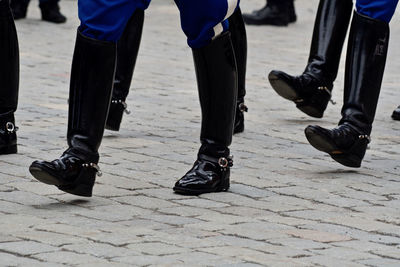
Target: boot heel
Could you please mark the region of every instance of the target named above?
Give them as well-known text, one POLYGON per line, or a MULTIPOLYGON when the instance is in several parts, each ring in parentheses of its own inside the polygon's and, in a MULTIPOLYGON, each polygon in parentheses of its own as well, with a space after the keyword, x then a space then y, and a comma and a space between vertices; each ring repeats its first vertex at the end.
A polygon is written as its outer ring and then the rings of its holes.
POLYGON ((14 145, 10 146, 4 147, 0 149, 0 155, 13 154, 17 153, 17 145, 14 145))
POLYGON ((227 191, 229 190, 230 186, 230 181, 229 174, 227 175, 228 177, 224 179, 216 191, 216 192, 227 191))
POLYGON ((58 186, 59 189, 65 192, 75 195, 85 197, 91 197, 92 195, 93 188, 95 183, 96 171, 92 169, 89 169, 83 168, 79 175, 74 182, 74 184, 63 186, 58 186))
POLYGON ((359 157, 359 156, 352 154, 342 154, 340 155, 331 155, 332 159, 343 165, 348 167, 357 168, 361 167, 362 158, 359 157))
POLYGON ((92 185, 83 184, 79 184, 71 188, 65 188, 59 187, 59 189, 65 192, 75 195, 85 197, 92 197, 93 187, 92 185))

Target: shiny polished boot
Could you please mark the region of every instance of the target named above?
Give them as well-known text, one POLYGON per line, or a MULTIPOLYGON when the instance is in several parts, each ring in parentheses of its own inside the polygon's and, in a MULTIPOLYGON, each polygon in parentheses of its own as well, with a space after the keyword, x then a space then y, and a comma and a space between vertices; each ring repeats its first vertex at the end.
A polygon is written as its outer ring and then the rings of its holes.
POLYGON ((103 136, 105 123, 110 102, 116 62, 116 44, 104 41, 100 41, 86 37, 78 32, 72 64, 69 103, 68 129, 67 138, 69 147, 60 158, 53 161, 36 161, 32 163, 29 169, 32 175, 38 180, 44 183, 57 186, 61 190, 71 194, 87 197, 92 196, 92 191, 95 181, 96 173, 99 177, 101 173, 97 165, 99 158, 98 150, 103 136))
POLYGON ((293 76, 281 71, 274 70, 269 73, 269 80, 272 87, 278 94, 284 98, 294 102, 299 110, 312 117, 318 118, 322 118, 329 101, 335 104, 331 99, 331 94, 333 87, 333 83, 337 76, 340 58, 349 23, 353 4, 351 0, 321 0, 319 6, 315 22, 309 58, 306 68, 302 75, 297 76, 293 76))
POLYGON ((0 1, 0 154, 8 154, 17 153, 17 141, 16 132, 17 128, 15 125, 14 113, 17 108, 18 100, 19 78, 19 51, 17 35, 10 7, 8 1, 2 0, 4 1, 0 1))
POLYGON ((391 117, 392 117, 393 120, 400 120, 400 106, 398 106, 393 112, 391 117))
POLYGON ((54 23, 65 23, 67 19, 60 11, 58 0, 50 0, 52 1, 47 1, 39 4, 41 11, 42 16, 42 20, 54 23))
POLYGON ((342 118, 338 126, 332 130, 328 130, 318 126, 308 126, 305 130, 306 137, 312 146, 319 150, 327 153, 335 160, 343 165, 350 167, 360 167, 369 141, 379 96, 386 61, 389 39, 389 27, 387 23, 354 12, 347 53, 344 96, 344 104, 342 110, 342 118))
POLYGON ((139 49, 140 45, 144 20, 144 10, 136 10, 127 24, 123 34, 117 44, 117 66, 115 76, 114 86, 110 108, 106 123, 106 129, 114 131, 119 131, 122 118, 124 113, 130 114, 130 110, 127 108, 126 99, 128 95, 139 49))
POLYGON ((198 153, 197 159, 193 166, 175 185, 173 189, 177 194, 197 195, 205 193, 225 191, 229 189, 230 183, 230 168, 233 164, 232 159, 229 155, 229 145, 231 144, 233 131, 237 96, 237 72, 235 56, 229 32, 226 32, 215 38, 209 45, 199 49, 193 49, 193 54, 197 79, 202 116, 201 134, 200 138, 202 145, 198 153))
POLYGON ((359 130, 350 124, 346 124, 346 123, 330 130, 316 125, 308 126, 305 130, 305 134, 310 144, 316 149, 329 154, 334 160, 345 166, 357 168, 360 167, 368 145, 370 141, 369 135, 365 135, 359 130))
POLYGON ((244 124, 244 113, 248 112, 248 108, 245 104, 246 86, 246 78, 247 56, 247 38, 246 31, 243 19, 240 8, 238 8, 229 19, 229 28, 231 33, 231 37, 236 59, 238 76, 238 91, 236 111, 235 119, 234 134, 243 132, 245 127, 244 124))
POLYGON ((14 113, 11 111, 6 113, 0 114, 0 155, 10 154, 17 153, 17 139, 16 132, 18 128, 15 125, 14 113))
POLYGON ((280 0, 269 0, 263 8, 255 11, 250 14, 244 14, 243 17, 246 24, 253 25, 266 25, 283 26, 287 26, 291 22, 296 22, 296 16, 294 8, 293 0, 288 0, 284 1, 280 0))
POLYGON ((30 1, 28 0, 11 0, 10 2, 10 6, 15 20, 26 18, 28 6, 30 1))

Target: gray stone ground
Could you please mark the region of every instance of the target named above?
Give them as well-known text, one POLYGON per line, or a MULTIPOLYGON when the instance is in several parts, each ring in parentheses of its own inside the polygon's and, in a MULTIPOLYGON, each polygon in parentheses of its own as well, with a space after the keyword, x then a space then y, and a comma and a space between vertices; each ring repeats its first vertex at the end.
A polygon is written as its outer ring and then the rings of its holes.
MULTIPOLYGON (((251 111, 246 117, 246 132, 235 137, 232 151, 235 157, 231 190, 225 193, 188 197, 173 194, 171 188, 174 182, 189 169, 194 160, 198 146, 200 114, 191 53, 179 28, 179 15, 171 1, 155 0, 147 13, 143 40, 129 101, 132 115, 124 117, 123 128, 119 133, 106 132, 101 151, 101 166, 104 174, 96 184, 93 199, 84 199, 61 193, 55 188, 33 180, 27 169, 34 159, 55 159, 67 147, 65 140, 69 75, 77 21, 75 1, 62 1, 62 9, 70 20, 62 26, 41 22, 36 2, 31 3, 28 19, 17 22, 21 51, 21 72, 20 103, 17 115, 19 130, 19 155, 0 156, 0 266, 76 266, 180 265, 287 266, 400 266, 400 183, 398 154, 400 123, 390 120, 391 111, 400 103, 400 79, 398 73, 400 69, 400 16, 394 17, 390 53, 370 148, 360 169, 344 168, 311 147, 304 137, 303 130, 310 123, 333 127, 339 119, 343 79, 343 63, 340 71, 333 97, 339 103, 328 107, 325 118, 321 120, 310 119, 295 109, 293 104, 278 97, 267 82, 266 73, 275 67, 296 74, 303 70, 307 57, 317 0, 301 0, 296 2, 299 19, 297 23, 284 28, 266 27, 249 27, 248 102, 251 111)), ((264 0, 248 0, 243 2, 243 11, 250 11, 261 6, 264 0)))

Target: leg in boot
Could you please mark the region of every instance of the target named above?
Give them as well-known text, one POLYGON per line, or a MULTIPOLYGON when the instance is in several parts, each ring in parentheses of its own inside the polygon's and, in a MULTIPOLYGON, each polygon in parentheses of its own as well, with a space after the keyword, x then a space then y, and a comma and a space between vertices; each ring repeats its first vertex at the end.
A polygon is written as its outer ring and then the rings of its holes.
POLYGON ((78 9, 81 22, 78 32, 71 73, 71 80, 69 102, 68 131, 67 138, 69 147, 60 158, 50 162, 42 161, 36 161, 31 165, 30 170, 33 176, 40 181, 57 186, 61 190, 73 194, 83 196, 91 196, 96 174, 100 175, 98 167, 99 155, 98 151, 103 135, 108 111, 110 104, 116 64, 117 42, 122 35, 126 25, 136 8, 145 9, 145 1, 141 1, 139 5, 132 5, 132 0, 120 1, 102 1, 87 0, 78 2, 78 9), (93 13, 93 9, 99 11, 93 13))
POLYGON ((269 76, 269 80, 273 88, 278 94, 284 98, 294 102, 297 108, 311 117, 321 118, 331 98, 331 92, 333 88, 333 83, 336 78, 342 49, 349 23, 353 4, 351 0, 320 0, 319 6, 314 26, 314 30, 308 63, 305 70, 301 76, 292 76, 284 72, 275 70, 270 72, 269 76))
POLYGON ((83 35, 78 31, 72 65, 69 104, 68 129, 67 138, 69 147, 60 158, 50 162, 44 161, 37 161, 33 162, 29 169, 32 175, 38 180, 44 183, 57 186, 61 190, 75 195, 91 197, 96 173, 100 174, 97 164, 99 159, 98 150, 103 135, 105 122, 111 97, 112 86, 113 82, 116 57, 116 43, 96 40, 87 37, 83 35))
POLYGON ((39 6, 41 10, 42 18, 42 20, 54 23, 65 23, 67 19, 60 11, 59 3, 58 5, 59 0, 40 0, 40 2, 39 6))
POLYGON ((296 21, 295 14, 293 18, 294 7, 293 4, 293 0, 268 0, 265 6, 261 9, 254 12, 250 14, 244 14, 243 17, 246 24, 253 25, 267 25, 282 26, 286 26, 292 21, 296 21))
POLYGON ((344 104, 342 110, 342 117, 338 127, 330 130, 317 126, 310 126, 305 129, 306 136, 312 146, 319 150, 330 154, 333 159, 342 164, 349 167, 360 167, 369 141, 380 91, 384 71, 389 40, 389 27, 387 22, 371 18, 354 12, 353 20, 351 28, 347 53, 344 98, 344 104))
POLYGON ((0 84, 0 154, 9 154, 17 152, 17 140, 16 133, 17 127, 15 126, 14 113, 16 111, 18 102, 19 76, 19 53, 17 35, 10 7, 8 1, 0 1, 0 84))
POLYGON ((21 19, 26 17, 27 13, 27 11, 30 0, 11 0, 10 3, 10 4, 14 19, 16 20, 21 19))
POLYGON ((126 26, 124 32, 117 45, 117 64, 112 99, 108 116, 106 123, 106 129, 115 131, 119 131, 123 113, 129 114, 131 112, 127 109, 127 105, 125 101, 128 95, 136 62, 141 40, 144 18, 144 10, 137 9, 126 26))
POLYGON ((231 37, 235 54, 236 62, 238 73, 238 91, 236 111, 235 119, 234 134, 244 132, 244 112, 247 112, 249 110, 245 104, 246 86, 246 76, 247 54, 247 38, 246 31, 241 12, 239 7, 229 19, 229 28, 231 33, 231 37))
POLYGON ((181 14, 181 25, 183 30, 188 38, 188 44, 192 49, 195 66, 202 117, 202 121, 200 139, 202 144, 198 154, 197 159, 192 168, 179 180, 175 184, 174 189, 175 193, 195 195, 211 192, 218 192, 228 190, 230 178, 230 168, 232 164, 229 148, 232 140, 237 98, 237 82, 238 84, 236 61, 232 42, 230 34, 228 18, 238 9, 238 1, 215 0, 195 1, 175 0, 181 14), (209 10, 215 11, 210 14, 209 10))
POLYGON ((237 88, 237 78, 236 67, 233 49, 229 31, 213 40, 211 44, 203 48, 193 50, 196 71, 198 83, 199 94, 202 111, 202 118, 201 139, 202 145, 198 153, 198 157, 192 168, 175 184, 174 191, 181 194, 197 195, 203 193, 226 191, 229 187, 230 168, 232 165, 232 161, 228 147, 231 143, 234 124, 235 107, 237 88))

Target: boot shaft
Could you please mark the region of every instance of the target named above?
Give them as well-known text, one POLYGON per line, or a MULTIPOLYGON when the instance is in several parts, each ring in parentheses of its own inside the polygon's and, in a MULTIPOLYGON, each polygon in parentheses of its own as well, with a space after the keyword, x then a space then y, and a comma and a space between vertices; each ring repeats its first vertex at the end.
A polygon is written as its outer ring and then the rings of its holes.
POLYGON ((4 113, 0 113, 0 155, 5 154, 17 153, 17 139, 16 132, 18 128, 15 125, 14 113, 10 111, 11 112, 4 113))
POLYGON ((8 1, 4 0, 0 2, 0 108, 12 111, 16 111, 18 100, 19 76, 19 52, 17 34, 8 1))
POLYGON ((332 84, 335 79, 336 79, 343 46, 350 20, 353 5, 352 0, 320 0, 317 14, 315 22, 308 64, 304 72, 327 84, 332 84))
POLYGON ((240 8, 238 8, 229 19, 229 29, 231 33, 231 37, 235 55, 237 65, 238 81, 238 102, 242 103, 244 102, 244 98, 246 94, 246 78, 247 56, 247 37, 246 30, 240 8))
POLYGON ((226 146, 227 147, 231 144, 233 131, 237 97, 237 70, 234 52, 229 31, 217 37, 208 45, 199 49, 193 49, 193 54, 197 79, 200 102, 202 113, 201 140, 210 140, 214 143, 226 146))
POLYGON ((386 62, 389 40, 389 27, 388 23, 367 17, 356 12, 354 12, 350 33, 347 52, 345 78, 344 99, 343 103, 341 124, 347 122, 355 126, 365 134, 369 135, 371 131, 379 96, 386 62))
POLYGON ((142 10, 136 10, 128 22, 126 26, 123 34, 117 44, 117 66, 115 76, 115 80, 113 92, 113 99, 125 101, 129 91, 140 45, 141 40, 144 21, 144 16, 145 12, 142 10))
POLYGON ((116 60, 116 44, 111 42, 101 41, 95 40, 84 36, 78 31, 72 65, 69 101, 69 106, 68 129, 67 137, 70 148, 81 152, 82 157, 89 157, 93 156, 98 158, 98 149, 100 145, 104 131, 105 122, 110 102, 114 77, 116 60))

